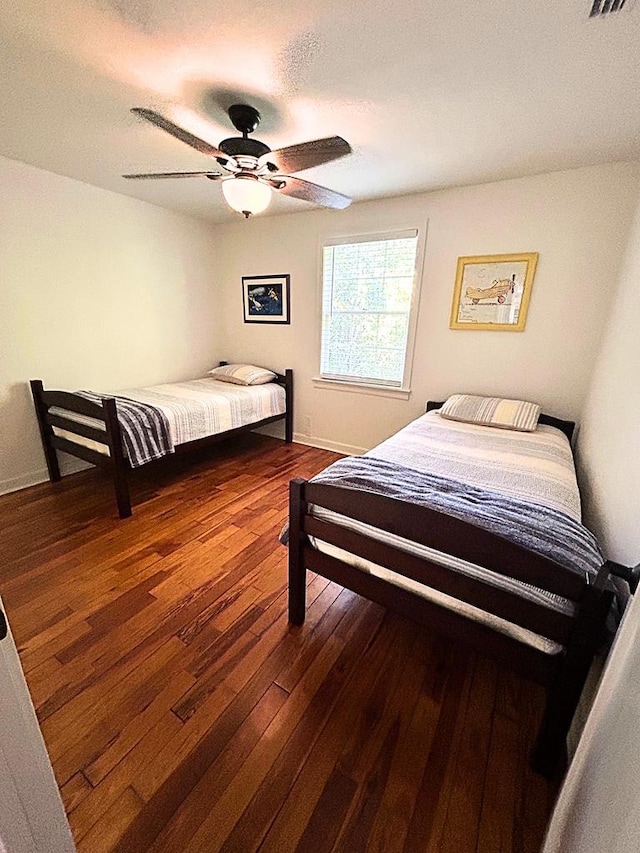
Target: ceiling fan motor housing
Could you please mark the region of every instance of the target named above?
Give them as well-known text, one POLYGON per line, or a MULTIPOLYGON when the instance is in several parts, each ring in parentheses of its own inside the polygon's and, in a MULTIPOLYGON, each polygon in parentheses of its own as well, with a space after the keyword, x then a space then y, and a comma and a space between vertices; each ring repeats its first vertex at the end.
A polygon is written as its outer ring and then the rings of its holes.
POLYGON ((242 133, 242 137, 233 137, 223 140, 218 147, 226 154, 232 157, 243 156, 249 156, 257 159, 271 150, 268 146, 257 140, 248 138, 248 134, 254 132, 258 126, 261 118, 259 111, 253 107, 245 104, 233 104, 227 111, 230 119, 236 130, 242 133))
POLYGON ((272 150, 263 143, 254 139, 239 137, 231 137, 220 142, 218 148, 226 154, 232 157, 241 156, 243 155, 258 158, 272 150))

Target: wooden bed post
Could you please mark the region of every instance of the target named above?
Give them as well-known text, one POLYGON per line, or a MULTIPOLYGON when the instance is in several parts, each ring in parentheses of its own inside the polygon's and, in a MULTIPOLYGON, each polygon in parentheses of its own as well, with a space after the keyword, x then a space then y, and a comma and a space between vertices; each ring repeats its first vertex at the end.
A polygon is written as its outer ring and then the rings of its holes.
POLYGON ((49 478, 51 482, 59 481, 61 477, 56 451, 51 442, 51 437, 53 433, 52 427, 47 423, 46 418, 47 408, 42 399, 43 388, 43 384, 41 380, 31 380, 30 385, 33 397, 39 429, 41 437, 49 478))
POLYGON ((285 394, 286 406, 285 429, 285 439, 286 443, 291 443, 293 440, 293 408, 294 404, 293 393, 293 371, 290 369, 285 369, 285 394))
POLYGON ((116 400, 112 397, 102 399, 105 416, 105 423, 112 464, 111 468, 114 484, 119 515, 120 519, 131 516, 132 512, 127 476, 127 463, 124 456, 121 433, 117 415, 116 400))
POLYGON ((289 621, 296 625, 302 625, 305 619, 306 611, 306 571, 304 563, 304 548, 306 536, 302 529, 302 522, 306 512, 306 503, 304 499, 304 488, 306 481, 300 478, 290 481, 288 561, 288 595, 289 621))
POLYGON ((573 633, 569 641, 563 662, 550 688, 542 723, 531 756, 531 764, 534 770, 551 779, 558 771, 568 733, 596 651, 602 640, 604 625, 614 597, 613 591, 604 588, 610 573, 606 563, 600 570, 594 582, 586 587, 573 633))

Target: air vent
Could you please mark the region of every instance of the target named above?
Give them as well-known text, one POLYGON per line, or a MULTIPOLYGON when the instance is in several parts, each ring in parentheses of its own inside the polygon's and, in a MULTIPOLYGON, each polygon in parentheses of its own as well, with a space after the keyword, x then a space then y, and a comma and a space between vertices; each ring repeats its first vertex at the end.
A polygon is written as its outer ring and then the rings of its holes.
POLYGON ((625 4, 626 0, 594 0, 589 16, 590 17, 597 17, 621 11, 625 4))

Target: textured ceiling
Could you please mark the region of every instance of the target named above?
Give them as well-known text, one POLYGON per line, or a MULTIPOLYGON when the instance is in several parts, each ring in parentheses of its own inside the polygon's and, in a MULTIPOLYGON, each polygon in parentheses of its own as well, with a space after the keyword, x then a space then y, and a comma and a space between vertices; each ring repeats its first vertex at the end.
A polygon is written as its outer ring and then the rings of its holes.
MULTIPOLYGON (((0 7, 0 154, 170 208, 219 221, 234 216, 223 202, 219 185, 203 180, 132 183, 121 179, 122 172, 215 169, 213 162, 153 127, 141 124, 129 112, 130 106, 152 107, 212 143, 234 134, 223 109, 238 100, 256 105, 264 116, 256 136, 274 148, 336 133, 346 138, 355 150, 353 156, 300 175, 362 200, 610 161, 640 158, 640 2, 628 0, 622 12, 600 19, 588 19, 591 0, 514 2, 510 0, 396 0, 392 3, 375 0, 279 0, 237 0, 227 4, 198 0, 24 0, 0 7)), ((311 208, 305 202, 279 197, 269 212, 291 212, 311 208)))

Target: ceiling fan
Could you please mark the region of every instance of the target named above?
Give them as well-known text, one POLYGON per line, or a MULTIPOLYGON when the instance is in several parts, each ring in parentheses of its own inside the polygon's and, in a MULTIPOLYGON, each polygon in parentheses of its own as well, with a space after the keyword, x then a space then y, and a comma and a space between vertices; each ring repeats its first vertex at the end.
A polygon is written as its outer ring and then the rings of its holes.
POLYGON ((156 173, 122 175, 128 179, 161 179, 203 177, 212 180, 222 180, 222 191, 229 206, 246 217, 263 211, 268 207, 273 191, 330 208, 343 209, 349 206, 351 199, 344 195, 285 173, 302 171, 342 157, 352 152, 349 144, 339 135, 290 146, 273 151, 265 144, 248 136, 258 128, 261 116, 256 108, 243 104, 229 106, 228 115, 233 125, 243 135, 223 139, 217 148, 192 134, 152 110, 136 107, 130 110, 136 115, 168 133, 201 153, 214 158, 229 175, 214 171, 156 173))

